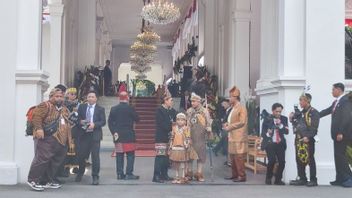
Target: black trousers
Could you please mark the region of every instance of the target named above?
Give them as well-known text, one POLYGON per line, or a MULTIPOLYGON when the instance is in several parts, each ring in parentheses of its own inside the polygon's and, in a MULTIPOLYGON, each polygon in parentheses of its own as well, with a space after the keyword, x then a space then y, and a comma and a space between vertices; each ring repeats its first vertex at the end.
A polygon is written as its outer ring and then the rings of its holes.
POLYGON ((92 165, 92 175, 93 177, 97 176, 98 177, 99 176, 100 166, 100 141, 97 141, 93 140, 93 134, 89 133, 80 137, 79 146, 78 159, 79 169, 78 174, 83 175, 85 171, 86 165, 86 160, 89 156, 91 153, 92 165))
POLYGON ((66 147, 60 144, 54 136, 48 136, 43 139, 35 140, 35 155, 31 165, 30 170, 28 176, 28 180, 29 182, 33 181, 38 183, 41 182, 52 182, 53 178, 56 173, 58 168, 61 164, 65 158, 66 154, 66 147))
MULTIPOLYGON (((306 175, 306 171, 305 170, 307 165, 309 165, 310 171, 310 181, 317 181, 316 172, 316 164, 314 155, 315 153, 315 142, 314 138, 310 138, 309 140, 308 147, 308 156, 309 154, 308 164, 305 164, 300 161, 297 154, 297 147, 295 144, 296 152, 296 159, 298 174, 299 178, 306 181, 308 180, 306 175)), ((298 141, 297 139, 296 141, 298 141)))
POLYGON ((155 157, 154 168, 154 177, 160 177, 162 179, 167 179, 168 175, 169 160, 168 156, 160 155, 155 157))
MULTIPOLYGON (((126 152, 127 163, 126 170, 126 175, 133 175, 134 167, 135 156, 135 152, 133 151, 129 152, 126 152)), ((125 153, 116 153, 116 169, 117 175, 124 175, 124 159, 125 153)))
POLYGON ((276 143, 269 143, 266 147, 265 149, 268 157, 268 161, 266 177, 267 179, 271 179, 273 176, 273 170, 276 162, 278 162, 278 168, 275 175, 275 181, 281 181, 282 179, 283 171, 285 167, 285 153, 286 147, 285 143, 282 142, 278 144, 276 143))
POLYGON ((352 173, 350 168, 349 165, 346 154, 346 148, 348 144, 348 141, 344 140, 339 142, 335 141, 334 142, 334 156, 336 175, 336 181, 341 183, 347 181, 347 180, 352 178, 352 173))

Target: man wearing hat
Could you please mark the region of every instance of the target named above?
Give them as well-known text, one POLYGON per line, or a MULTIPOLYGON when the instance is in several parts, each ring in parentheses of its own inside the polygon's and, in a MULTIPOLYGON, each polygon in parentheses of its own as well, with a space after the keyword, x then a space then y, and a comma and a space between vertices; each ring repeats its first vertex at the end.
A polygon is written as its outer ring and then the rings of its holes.
POLYGON ((187 110, 187 116, 188 122, 191 132, 191 138, 193 147, 195 151, 198 156, 197 163, 197 173, 193 175, 192 167, 192 163, 193 159, 190 161, 186 175, 187 178, 191 179, 194 177, 197 181, 201 182, 205 181, 203 173, 203 166, 206 160, 206 141, 211 135, 211 125, 210 116, 207 110, 202 105, 201 101, 201 97, 192 92, 191 99, 191 103, 192 107, 187 110))
POLYGON ((248 120, 246 107, 240 104, 240 91, 235 85, 230 91, 230 102, 233 106, 231 111, 228 117, 227 123, 224 124, 223 129, 228 132, 228 151, 230 155, 232 162, 232 173, 231 177, 224 179, 229 179, 235 182, 246 182, 245 164, 247 149, 248 140, 247 139, 248 134, 247 133, 247 122, 248 120))
POLYGON ((295 140, 296 156, 297 169, 299 178, 295 180, 290 181, 290 185, 294 185, 299 186, 305 185, 309 187, 313 187, 318 185, 317 181, 316 172, 316 166, 314 154, 315 154, 315 141, 314 137, 317 135, 319 124, 320 117, 318 111, 314 108, 311 105, 312 96, 307 93, 303 93, 299 99, 300 106, 303 110, 301 112, 297 109, 295 113, 290 113, 290 122, 292 122, 294 127, 294 132, 296 136, 295 140), (307 165, 309 165, 310 171, 310 181, 308 182, 305 169, 307 165))
POLYGON ((334 143, 334 155, 336 175, 336 180, 329 183, 332 185, 348 187, 352 187, 352 173, 347 160, 346 155, 346 148, 348 144, 351 144, 352 134, 351 127, 351 102, 348 97, 348 95, 344 95, 345 88, 343 83, 337 83, 333 85, 332 94, 336 99, 330 107, 320 112, 320 116, 323 117, 331 114, 331 137, 334 143))
POLYGON ((176 120, 176 110, 172 108, 173 104, 173 100, 170 94, 166 94, 162 99, 162 104, 157 108, 155 116, 156 120, 156 126, 155 143, 156 155, 155 159, 154 166, 153 182, 160 183, 164 183, 164 181, 168 181, 172 179, 168 175, 169 157, 168 159, 167 152, 170 134, 172 130, 172 125, 176 120))
POLYGON ((136 138, 135 132, 133 129, 134 123, 139 121, 139 117, 136 112, 134 108, 129 105, 129 97, 127 91, 122 91, 119 95, 119 100, 120 104, 112 107, 109 116, 108 121, 108 125, 113 138, 115 144, 117 177, 118 180, 126 179, 127 180, 136 180, 140 177, 133 174, 134 167, 136 144, 135 146, 136 138), (124 169, 124 156, 126 152, 127 160, 126 175, 124 169))

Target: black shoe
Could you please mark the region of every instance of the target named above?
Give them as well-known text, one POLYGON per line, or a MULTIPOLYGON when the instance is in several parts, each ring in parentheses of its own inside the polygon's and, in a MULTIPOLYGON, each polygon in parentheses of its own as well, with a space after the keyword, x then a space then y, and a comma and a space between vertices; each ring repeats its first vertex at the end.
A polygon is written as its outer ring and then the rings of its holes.
POLYGON ((81 182, 83 175, 79 174, 78 174, 75 179, 75 182, 81 182))
POLYGON ((171 177, 170 178, 167 174, 166 176, 162 176, 161 179, 162 180, 167 181, 171 181, 175 179, 171 177))
POLYGON ((53 182, 59 184, 64 184, 65 182, 61 180, 60 180, 57 178, 53 178, 53 182))
POLYGON ((309 187, 313 187, 318 186, 318 185, 317 181, 311 181, 307 182, 306 186, 309 187))
POLYGON ((118 174, 117 179, 118 180, 124 180, 126 176, 123 174, 118 174))
POLYGON ((124 179, 129 180, 138 180, 140 177, 132 174, 130 175, 126 175, 126 178, 124 179))
POLYGON ((266 178, 265 183, 267 185, 272 185, 272 180, 268 178, 266 178))
POLYGON ((93 180, 92 185, 99 185, 99 177, 97 176, 93 176, 93 180))
POLYGON ((223 179, 228 180, 233 180, 237 178, 232 176, 230 177, 226 177, 223 179))
POLYGON ((276 181, 275 180, 274 185, 285 185, 285 183, 283 181, 279 180, 280 181, 276 181))
POLYGON ((291 180, 289 184, 291 185, 298 186, 302 186, 307 185, 307 181, 306 180, 302 180, 298 179, 299 180, 291 180))
POLYGON ((157 183, 164 183, 164 179, 163 181, 159 176, 154 176, 152 182, 157 183))
POLYGON ((331 180, 330 185, 335 186, 340 186, 343 184, 341 182, 334 180, 336 181, 332 181, 331 180))
POLYGON ((72 173, 77 174, 78 174, 79 168, 75 167, 74 169, 73 167, 72 173))

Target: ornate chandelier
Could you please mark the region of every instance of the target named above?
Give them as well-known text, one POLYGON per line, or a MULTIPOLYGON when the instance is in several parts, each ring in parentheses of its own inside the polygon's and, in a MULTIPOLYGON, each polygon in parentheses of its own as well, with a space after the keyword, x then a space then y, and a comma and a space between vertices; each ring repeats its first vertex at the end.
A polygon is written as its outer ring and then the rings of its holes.
POLYGON ((175 22, 180 16, 180 12, 179 8, 172 3, 168 2, 166 1, 168 0, 152 0, 152 2, 144 6, 142 10, 141 15, 144 19, 154 24, 158 24, 163 25, 175 22))
POLYGON ((151 66, 150 65, 154 60, 154 55, 157 51, 157 47, 154 44, 159 41, 160 41, 160 36, 158 35, 154 32, 152 32, 150 28, 145 28, 143 33, 138 34, 138 35, 135 43, 131 46, 130 51, 130 57, 131 69, 137 73, 136 78, 139 79, 146 79, 146 77, 145 73, 150 71, 151 70, 151 66))

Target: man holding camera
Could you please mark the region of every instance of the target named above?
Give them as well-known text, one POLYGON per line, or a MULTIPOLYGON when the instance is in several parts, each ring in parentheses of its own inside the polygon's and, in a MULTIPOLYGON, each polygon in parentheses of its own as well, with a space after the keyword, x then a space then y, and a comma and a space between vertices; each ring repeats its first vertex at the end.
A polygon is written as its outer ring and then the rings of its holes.
POLYGON ((78 152, 79 170, 75 181, 80 182, 85 171, 86 165, 86 160, 91 152, 92 159, 92 169, 93 185, 99 185, 100 157, 99 155, 100 151, 100 142, 102 139, 102 128, 106 123, 105 112, 104 108, 96 104, 97 100, 97 94, 93 91, 89 91, 87 97, 88 103, 80 105, 78 109, 78 115, 80 127, 79 142, 79 152, 78 152))
POLYGON ((262 148, 266 151, 268 158, 268 162, 266 178, 265 182, 268 186, 272 184, 273 171, 276 161, 278 161, 279 165, 275 175, 275 180, 274 185, 286 185, 282 180, 282 174, 285 167, 285 151, 287 146, 286 141, 284 135, 287 135, 289 131, 288 128, 288 118, 281 115, 283 107, 280 103, 276 103, 272 105, 272 115, 269 115, 268 118, 265 118, 262 127, 262 131, 261 136, 263 137, 262 148))
POLYGON ((305 185, 309 187, 313 187, 318 185, 317 181, 316 172, 316 166, 314 154, 315 152, 315 140, 314 138, 317 133, 320 119, 319 112, 314 108, 311 105, 312 96, 307 93, 303 93, 300 97, 299 101, 300 103, 300 107, 304 110, 300 111, 295 105, 295 112, 290 114, 290 122, 293 124, 294 132, 296 136, 295 140, 296 156, 296 160, 298 172, 299 179, 293 180, 290 183, 290 185, 300 186, 305 185), (310 168, 310 180, 308 183, 307 179, 305 169, 308 164, 310 168))

